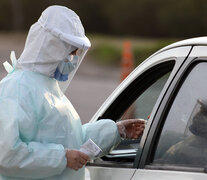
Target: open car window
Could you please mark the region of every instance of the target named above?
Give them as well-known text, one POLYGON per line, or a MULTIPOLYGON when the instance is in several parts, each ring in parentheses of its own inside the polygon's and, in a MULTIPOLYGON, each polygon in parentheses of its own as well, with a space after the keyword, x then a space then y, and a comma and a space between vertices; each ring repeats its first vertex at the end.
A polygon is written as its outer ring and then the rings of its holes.
MULTIPOLYGON (((113 119, 119 121, 126 119, 143 119, 148 120, 155 104, 166 82, 167 81, 174 66, 174 60, 162 63, 153 67, 141 75, 129 85, 113 103, 105 113, 100 119, 105 118, 113 119)), ((139 144, 141 138, 134 140, 127 140, 123 139, 121 143, 112 151, 107 155, 101 158, 94 161, 94 164, 101 164, 104 166, 133 167, 136 155, 139 150, 139 144)))

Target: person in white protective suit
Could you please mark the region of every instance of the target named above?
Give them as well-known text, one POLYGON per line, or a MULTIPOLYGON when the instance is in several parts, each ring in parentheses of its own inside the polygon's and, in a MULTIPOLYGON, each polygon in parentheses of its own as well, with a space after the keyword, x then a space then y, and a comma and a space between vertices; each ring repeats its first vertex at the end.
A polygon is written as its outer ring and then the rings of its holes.
POLYGON ((115 146, 120 142, 121 137, 132 138, 136 138, 143 132, 144 126, 144 122, 137 120, 128 120, 117 123, 111 120, 99 120, 98 122, 82 125, 78 115, 69 101, 63 93, 66 88, 73 77, 77 69, 90 46, 90 42, 84 33, 84 29, 78 16, 71 10, 65 7, 59 6, 51 6, 44 11, 37 22, 30 27, 24 50, 17 62, 13 51, 11 54, 12 66, 7 62, 3 63, 9 74, 0 82, 0 175, 0 180, 38 179, 51 180, 84 180, 84 166, 89 159, 89 156, 78 150, 90 137, 103 151, 100 156, 106 154, 115 146))

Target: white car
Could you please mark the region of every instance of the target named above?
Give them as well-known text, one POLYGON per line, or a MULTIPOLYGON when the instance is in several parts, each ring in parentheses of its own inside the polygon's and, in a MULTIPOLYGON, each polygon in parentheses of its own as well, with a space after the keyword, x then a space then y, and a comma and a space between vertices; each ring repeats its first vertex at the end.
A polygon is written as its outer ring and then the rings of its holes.
POLYGON ((207 37, 201 37, 177 42, 162 49, 151 56, 135 69, 116 89, 101 107, 90 122, 108 118, 117 121, 128 118, 141 118, 147 120, 147 124, 142 137, 136 140, 123 140, 120 145, 109 154, 104 157, 95 160, 87 165, 86 178, 93 180, 180 180, 188 179, 207 180, 207 80, 207 37))

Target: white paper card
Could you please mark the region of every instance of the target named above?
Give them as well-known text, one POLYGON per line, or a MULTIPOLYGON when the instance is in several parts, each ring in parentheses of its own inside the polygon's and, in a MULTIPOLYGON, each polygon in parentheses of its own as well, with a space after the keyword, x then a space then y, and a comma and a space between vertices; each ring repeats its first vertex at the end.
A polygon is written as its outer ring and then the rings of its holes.
POLYGON ((80 151, 86 154, 91 158, 95 157, 100 153, 103 151, 99 148, 99 146, 94 143, 90 138, 88 141, 87 141, 81 146, 80 151))

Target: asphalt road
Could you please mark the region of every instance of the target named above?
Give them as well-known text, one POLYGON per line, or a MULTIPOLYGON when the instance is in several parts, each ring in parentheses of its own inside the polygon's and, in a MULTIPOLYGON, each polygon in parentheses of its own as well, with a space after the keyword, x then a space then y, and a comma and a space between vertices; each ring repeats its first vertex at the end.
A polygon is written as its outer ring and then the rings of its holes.
MULTIPOLYGON (((80 67, 70 85, 66 92, 66 95, 72 103, 75 108, 80 116, 82 123, 87 123, 105 100, 112 92, 118 85, 120 81, 119 78, 120 77, 119 72, 119 67, 102 66, 95 63, 89 60, 86 55, 86 57, 80 67)), ((0 37, 0 77, 1 79, 7 74, 3 67, 2 62, 6 61, 10 62, 10 58, 9 58, 11 50, 15 50, 17 58, 19 57, 24 47, 25 39, 26 38, 25 34, 2 34, 1 32, 0 37)))

